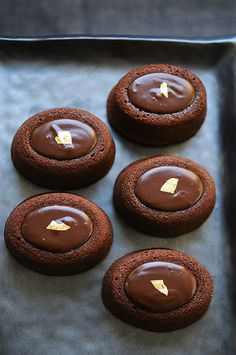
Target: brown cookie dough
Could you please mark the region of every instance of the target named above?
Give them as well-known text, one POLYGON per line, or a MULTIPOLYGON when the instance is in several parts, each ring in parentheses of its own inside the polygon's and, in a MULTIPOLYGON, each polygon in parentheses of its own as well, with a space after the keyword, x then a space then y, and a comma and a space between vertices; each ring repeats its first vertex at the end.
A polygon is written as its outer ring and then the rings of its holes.
POLYGON ((156 236, 163 237, 172 237, 187 233, 199 227, 207 218, 210 214, 215 204, 215 188, 213 179, 205 169, 193 161, 181 157, 167 156, 155 156, 145 159, 139 160, 127 166, 119 175, 116 181, 114 189, 114 201, 116 208, 122 217, 131 225, 135 228, 145 233, 156 236))
POLYGON ((135 69, 127 73, 110 92, 107 103, 107 112, 109 121, 113 128, 129 139, 148 145, 164 145, 183 141, 195 134, 201 126, 205 118, 206 110, 206 92, 203 84, 199 78, 192 72, 184 68, 167 64, 150 64, 135 69))
POLYGON ((195 322, 204 315, 207 310, 211 300, 213 292, 213 283, 209 273, 204 267, 193 258, 179 251, 164 249, 147 249, 128 254, 117 260, 113 264, 106 273, 103 281, 102 296, 103 302, 107 309, 115 316, 125 322, 137 327, 156 332, 170 331, 183 328, 195 322), (158 265, 159 263, 163 269, 151 269, 147 270, 147 265, 158 265), (169 272, 163 268, 163 265, 169 267, 169 272), (138 271, 146 266, 146 270, 138 273, 138 271))
POLYGON ((88 112, 78 109, 60 108, 46 111, 37 114, 28 119, 18 130, 13 140, 11 150, 13 164, 20 173, 26 178, 37 185, 54 189, 73 189, 87 186, 103 177, 109 170, 114 160, 115 152, 115 146, 111 135, 107 127, 100 119, 88 112))
POLYGON ((69 193, 49 193, 35 196, 24 201, 15 208, 10 215, 6 223, 5 230, 5 239, 6 245, 9 251, 19 262, 32 269, 43 274, 54 275, 68 275, 82 272, 95 266, 99 261, 103 259, 108 252, 111 246, 113 233, 111 223, 107 215, 96 205, 92 202, 80 196, 69 193))

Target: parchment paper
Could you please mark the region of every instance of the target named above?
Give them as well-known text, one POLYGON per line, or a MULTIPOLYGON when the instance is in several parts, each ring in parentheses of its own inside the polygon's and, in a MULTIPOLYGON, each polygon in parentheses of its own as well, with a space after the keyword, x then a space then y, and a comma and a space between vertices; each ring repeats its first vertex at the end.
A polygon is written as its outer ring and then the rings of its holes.
POLYGON ((214 64, 204 62, 191 46, 179 47, 181 53, 170 58, 163 52, 159 55, 158 44, 152 44, 152 52, 141 49, 139 57, 126 52, 120 44, 111 46, 108 50, 88 45, 87 50, 75 42, 75 52, 71 46, 68 57, 55 54, 46 46, 41 45, 39 53, 35 47, 21 52, 18 47, 14 50, 0 49, 0 178, 1 227, 0 250, 0 327, 1 355, 41 355, 94 354, 98 355, 155 354, 233 354, 230 299, 226 284, 228 272, 229 247, 222 215, 221 198, 221 161, 222 153, 219 141, 219 105, 218 80, 214 64), (18 174, 13 167, 10 156, 10 145, 17 128, 32 114, 52 107, 78 107, 92 112, 107 123, 105 106, 108 93, 117 80, 129 70, 143 64, 161 61, 183 65, 199 75, 206 87, 208 95, 208 108, 206 120, 200 131, 192 138, 184 143, 163 148, 147 147, 133 143, 121 137, 112 131, 116 145, 116 157, 112 169, 103 179, 87 188, 73 191, 97 203, 109 216, 113 224, 114 232, 114 241, 110 253, 100 264, 91 270, 79 275, 64 277, 53 277, 41 275, 26 268, 13 259, 7 251, 4 242, 3 234, 5 222, 12 209, 24 199, 47 190, 33 185, 18 174), (213 278, 215 285, 214 297, 207 313, 201 320, 185 329, 168 333, 153 333, 135 328, 113 317, 104 307, 101 300, 101 286, 104 273, 115 260, 129 252, 149 247, 165 247, 180 250, 191 255, 208 268, 213 278), (154 238, 141 233, 130 227, 115 213, 112 202, 112 193, 114 182, 120 170, 132 161, 155 154, 170 154, 182 156, 192 159, 206 167, 215 179, 217 191, 217 200, 215 208, 211 216, 202 226, 192 233, 172 239, 154 238))

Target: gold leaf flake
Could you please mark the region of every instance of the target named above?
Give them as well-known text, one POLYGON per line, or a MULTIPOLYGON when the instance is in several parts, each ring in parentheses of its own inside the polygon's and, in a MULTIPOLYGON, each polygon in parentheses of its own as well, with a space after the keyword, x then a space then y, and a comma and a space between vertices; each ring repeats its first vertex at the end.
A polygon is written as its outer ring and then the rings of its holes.
POLYGON ((151 280, 152 285, 160 292, 166 296, 168 296, 168 289, 166 285, 165 285, 163 280, 151 280))
POLYGON ((161 187, 160 191, 173 194, 175 191, 176 190, 179 179, 175 178, 171 178, 167 180, 161 187))
POLYGON ((168 87, 166 82, 163 82, 160 86, 160 90, 161 94, 163 94, 167 99, 168 97, 168 87))
POLYGON ((69 226, 64 223, 58 223, 54 220, 52 220, 48 226, 45 228, 49 230, 61 231, 65 231, 71 228, 69 227, 71 226, 69 226))
POLYGON ((59 144, 72 144, 72 140, 71 133, 68 131, 59 131, 57 136, 55 138, 56 143, 59 144))

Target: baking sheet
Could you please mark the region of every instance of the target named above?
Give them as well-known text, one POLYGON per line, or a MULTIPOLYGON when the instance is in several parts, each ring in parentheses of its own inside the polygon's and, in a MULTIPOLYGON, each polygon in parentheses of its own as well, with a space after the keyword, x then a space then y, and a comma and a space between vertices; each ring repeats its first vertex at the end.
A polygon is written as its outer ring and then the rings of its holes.
POLYGON ((106 355, 133 354, 233 354, 235 350, 235 281, 234 216, 235 209, 233 201, 236 193, 236 168, 232 142, 235 124, 235 42, 233 38, 202 41, 120 38, 56 38, 54 39, 16 40, 1 39, 0 44, 0 125, 1 138, 0 151, 0 206, 1 210, 0 271, 0 353, 5 355, 86 354, 106 355), (114 165, 106 177, 89 187, 73 191, 93 201, 103 208, 111 219, 114 229, 114 241, 110 253, 97 267, 82 274, 65 277, 54 277, 42 275, 29 270, 14 260, 6 250, 3 237, 4 225, 9 214, 16 205, 26 198, 48 190, 35 186, 20 176, 12 166, 10 155, 10 143, 17 129, 29 116, 46 109, 56 107, 78 107, 92 112, 106 122, 106 99, 110 89, 126 72, 140 65, 163 62, 184 66, 198 74, 206 87, 208 98, 208 107, 206 121, 198 133, 191 139, 183 143, 162 148, 142 146, 128 141, 112 131, 117 150, 114 165), (101 300, 101 285, 103 276, 108 267, 118 258, 131 251, 153 247, 165 247, 180 250, 191 255, 208 268, 216 286, 210 309, 202 319, 187 328, 169 333, 153 333, 135 328, 113 317, 104 307, 101 300), (115 213, 112 203, 112 192, 115 179, 121 169, 131 162, 155 154, 170 154, 182 156, 192 159, 206 167, 215 179, 217 194, 216 206, 210 218, 194 232, 172 239, 165 239, 150 237, 131 228, 115 213))

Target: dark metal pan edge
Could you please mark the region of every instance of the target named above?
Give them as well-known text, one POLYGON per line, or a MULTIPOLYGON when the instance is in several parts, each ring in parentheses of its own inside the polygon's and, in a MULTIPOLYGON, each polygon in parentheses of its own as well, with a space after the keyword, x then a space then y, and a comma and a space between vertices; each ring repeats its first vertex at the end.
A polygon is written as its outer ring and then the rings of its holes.
POLYGON ((203 44, 203 45, 207 44, 230 43, 236 44, 236 35, 225 36, 203 37, 174 37, 162 36, 158 37, 154 36, 133 36, 129 35, 127 36, 119 35, 121 36, 113 35, 85 35, 65 35, 31 37, 27 37, 9 36, 0 37, 0 42, 37 42, 60 41, 81 41, 85 40, 98 41, 132 41, 130 42, 136 41, 159 42, 173 42, 182 43, 203 44))

